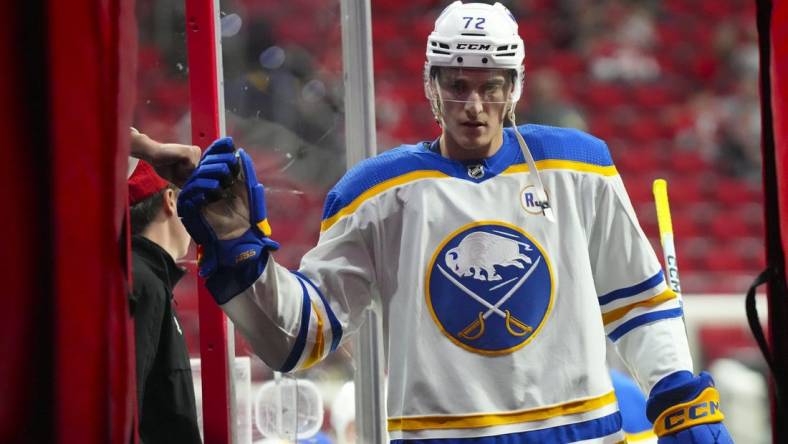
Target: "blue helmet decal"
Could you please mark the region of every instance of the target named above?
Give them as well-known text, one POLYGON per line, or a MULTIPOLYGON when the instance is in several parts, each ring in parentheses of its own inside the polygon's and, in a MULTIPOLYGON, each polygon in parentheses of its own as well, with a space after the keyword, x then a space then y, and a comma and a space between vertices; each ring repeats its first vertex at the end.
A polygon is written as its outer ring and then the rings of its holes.
POLYGON ((554 296, 553 275, 550 262, 541 246, 519 227, 500 221, 484 221, 466 225, 448 236, 434 253, 427 272, 426 285, 426 301, 434 320, 443 333, 453 342, 466 350, 487 355, 505 355, 521 348, 539 333, 551 310, 554 296))

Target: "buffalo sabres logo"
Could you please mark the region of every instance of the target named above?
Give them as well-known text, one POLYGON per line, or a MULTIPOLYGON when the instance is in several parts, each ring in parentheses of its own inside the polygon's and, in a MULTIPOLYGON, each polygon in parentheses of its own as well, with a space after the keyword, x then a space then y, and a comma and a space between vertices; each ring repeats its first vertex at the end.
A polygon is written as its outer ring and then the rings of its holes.
POLYGON ((434 254, 427 273, 426 286, 427 303, 438 326, 455 344, 474 352, 489 355, 508 354, 524 346, 537 334, 550 312, 553 296, 553 287, 551 265, 541 246, 518 227, 503 222, 489 221, 474 223, 461 228, 446 238, 434 254))

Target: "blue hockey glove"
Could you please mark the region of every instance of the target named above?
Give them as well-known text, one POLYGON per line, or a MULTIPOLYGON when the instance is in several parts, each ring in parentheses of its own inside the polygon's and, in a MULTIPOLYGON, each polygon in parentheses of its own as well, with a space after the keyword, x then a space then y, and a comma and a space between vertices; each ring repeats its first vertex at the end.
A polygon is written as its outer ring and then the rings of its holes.
POLYGON ((704 372, 695 378, 689 371, 679 371, 671 374, 659 381, 652 390, 647 405, 647 417, 654 425, 654 431, 658 437, 658 444, 733 444, 732 439, 722 422, 724 416, 720 409, 719 395, 709 374, 704 372))
POLYGON ((253 284, 265 268, 269 255, 268 251, 279 249, 279 244, 269 238, 271 231, 266 215, 263 185, 258 183, 251 159, 243 149, 236 150, 230 137, 216 140, 206 152, 179 195, 177 209, 184 225, 198 246, 199 275, 206 278, 206 286, 218 303, 222 305, 253 284))

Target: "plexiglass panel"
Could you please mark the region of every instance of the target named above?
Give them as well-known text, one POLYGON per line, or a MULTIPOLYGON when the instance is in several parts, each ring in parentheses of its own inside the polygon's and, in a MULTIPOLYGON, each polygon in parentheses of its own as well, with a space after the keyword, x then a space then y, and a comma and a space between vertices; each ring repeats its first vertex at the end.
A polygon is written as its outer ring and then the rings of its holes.
MULTIPOLYGON (((276 261, 291 269, 297 269, 301 256, 317 242, 323 200, 328 189, 345 171, 341 39, 338 1, 283 2, 266 1, 224 1, 220 3, 227 133, 253 157, 258 176, 265 186, 268 212, 275 239, 283 244, 276 261)), ((314 368, 291 375, 275 375, 238 336, 236 340, 236 442, 352 442, 354 400, 352 358, 345 347, 314 368)), ((138 64, 138 96, 134 126, 158 141, 190 144, 189 91, 184 8, 183 0, 148 0, 137 3, 140 46, 138 64)), ((193 253, 179 263, 189 271, 175 288, 175 306, 190 353, 200 420, 202 422, 196 267, 193 253)))
MULTIPOLYGON (((345 171, 345 161, 340 6, 338 0, 302 0, 287 2, 269 0, 221 1, 221 27, 227 133, 252 156, 258 177, 265 187, 268 217, 273 230, 272 237, 283 245, 275 254, 276 262, 290 269, 297 269, 302 255, 316 244, 320 228, 323 201, 328 190, 345 171)), ((347 346, 310 369, 285 375, 273 373, 251 350, 242 338, 237 337, 237 355, 250 357, 251 377, 250 392, 253 414, 252 441, 257 442, 352 442, 346 434, 352 433, 354 401, 352 389, 353 367, 347 346)))

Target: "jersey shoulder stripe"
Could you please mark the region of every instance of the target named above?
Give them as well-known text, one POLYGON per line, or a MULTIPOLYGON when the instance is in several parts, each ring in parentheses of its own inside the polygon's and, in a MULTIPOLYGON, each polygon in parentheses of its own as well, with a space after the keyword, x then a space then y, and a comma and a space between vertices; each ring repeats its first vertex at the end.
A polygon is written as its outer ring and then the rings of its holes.
MULTIPOLYGON (((464 177, 464 167, 429 150, 423 143, 403 145, 361 162, 349 170, 327 195, 322 218, 321 231, 325 231, 343 216, 353 213, 364 201, 393 187, 417 180, 431 178, 464 177)), ((518 127, 534 157, 538 168, 569 170, 592 173, 608 176, 617 174, 606 144, 601 140, 581 131, 573 129, 528 124, 518 127)), ((495 158, 507 157, 509 166, 502 174, 525 172, 528 168, 513 133, 514 129, 506 128, 502 153, 495 158)))
MULTIPOLYGON (((517 127, 533 156, 535 161, 558 160, 571 161, 603 167, 613 166, 613 162, 607 145, 604 141, 578 129, 557 127, 533 124, 525 124, 517 127)), ((514 130, 510 128, 506 128, 507 133, 514 130)))
POLYGON ((321 229, 325 230, 342 215, 353 212, 363 201, 391 187, 423 178, 432 178, 449 177, 450 173, 445 162, 441 162, 439 157, 434 156, 421 144, 403 145, 371 158, 362 161, 348 171, 332 189, 327 196, 323 212, 321 229))

